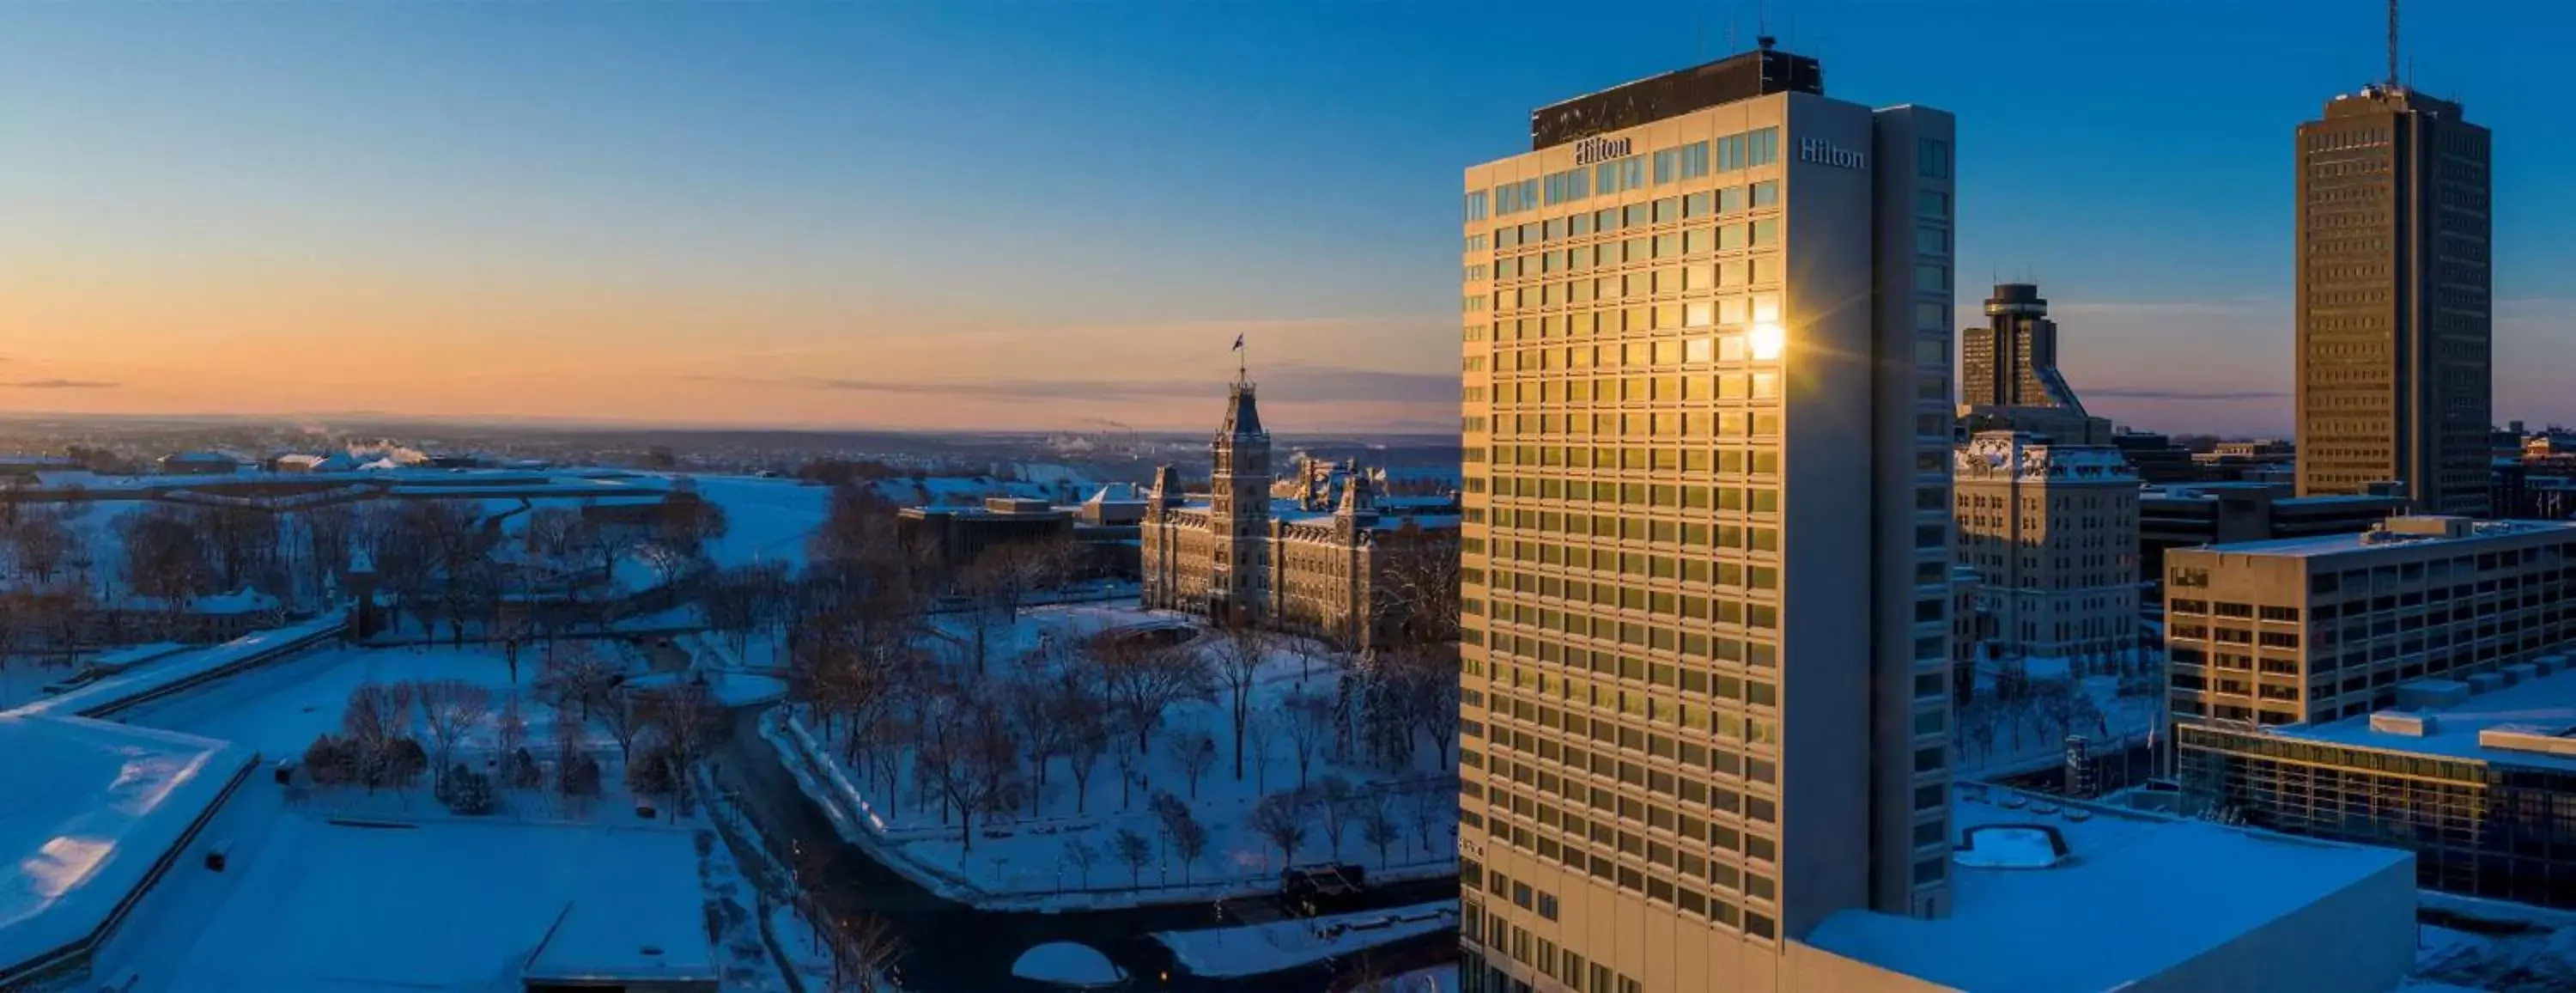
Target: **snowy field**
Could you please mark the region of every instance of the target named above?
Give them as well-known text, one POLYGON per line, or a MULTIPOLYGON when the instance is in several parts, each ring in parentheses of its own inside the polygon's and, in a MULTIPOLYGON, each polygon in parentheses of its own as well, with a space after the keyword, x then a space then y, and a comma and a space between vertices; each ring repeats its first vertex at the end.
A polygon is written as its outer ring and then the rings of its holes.
POLYGON ((728 525, 726 534, 708 544, 708 555, 718 566, 731 567, 772 562, 785 562, 792 571, 801 569, 806 561, 807 539, 826 518, 831 489, 790 480, 727 476, 691 476, 701 495, 725 509, 728 525))
POLYGON ((1154 939, 1173 951, 1177 963, 1195 975, 1220 978, 1258 975, 1329 961, 1409 939, 1454 930, 1458 924, 1458 902, 1444 901, 1400 908, 1288 920, 1239 927, 1156 933, 1154 939))
MULTIPOLYGON (((810 792, 842 813, 843 828, 907 875, 943 894, 983 906, 1119 906, 1276 891, 1284 860, 1279 846, 1247 822, 1265 795, 1294 793, 1300 785, 1297 737, 1309 741, 1304 835, 1286 862, 1299 865, 1338 861, 1359 863, 1375 878, 1417 878, 1455 873, 1455 754, 1407 731, 1410 753, 1395 761, 1373 759, 1353 740, 1329 726, 1292 727, 1296 711, 1330 707, 1339 697, 1344 661, 1319 647, 1274 638, 1254 678, 1243 776, 1235 777, 1233 731, 1222 681, 1211 699, 1182 701, 1168 708, 1139 754, 1133 734, 1118 734, 1095 763, 1086 788, 1077 784, 1071 757, 1053 757, 1043 778, 1024 768, 1016 779, 1023 794, 1009 811, 977 818, 971 845, 926 786, 921 765, 899 761, 892 786, 872 757, 853 764, 851 742, 806 715, 788 722, 773 738, 794 767, 802 755, 824 755, 829 767, 799 770, 810 792), (1196 860, 1178 851, 1149 799, 1166 791, 1184 802, 1207 838, 1196 860), (1318 799, 1329 778, 1352 786, 1336 839, 1318 799), (1202 741, 1214 749, 1194 785, 1183 755, 1202 741), (1121 859, 1121 831, 1142 839, 1141 859, 1121 859), (1367 823, 1382 812, 1384 826, 1373 834, 1367 823)), ((1200 622, 1180 614, 1142 611, 1130 604, 1047 607, 1026 611, 1009 627, 986 633, 988 664, 999 669, 1042 648, 1138 625, 1197 629, 1200 622)), ((944 617, 951 666, 965 666, 974 634, 944 617)), ((1183 649, 1209 656, 1221 651, 1220 638, 1205 634, 1183 649)))
MULTIPOLYGON (((499 647, 469 644, 461 648, 421 646, 375 648, 333 645, 294 656, 167 699, 145 703, 118 715, 120 720, 141 725, 179 729, 208 737, 246 743, 271 759, 300 755, 320 734, 340 732, 348 698, 361 684, 457 678, 493 692, 492 714, 498 714, 506 699, 517 697, 528 726, 527 742, 535 752, 553 740, 549 712, 530 699, 543 648, 524 649, 515 682, 499 647)), ((604 658, 617 660, 634 672, 642 665, 621 642, 586 642, 604 658)), ((594 747, 615 748, 615 740, 594 726, 585 730, 585 740, 594 747)), ((488 714, 467 739, 489 743, 493 720, 488 714)))
MULTIPOLYGON (((675 971, 715 970, 728 993, 763 993, 788 987, 760 941, 759 899, 702 817, 639 819, 612 763, 597 801, 564 806, 543 790, 502 790, 499 813, 469 818, 443 810, 426 785, 365 795, 357 788, 280 787, 263 773, 242 786, 98 954, 95 974, 113 981, 132 969, 139 990, 172 993, 355 993, 390 990, 495 991, 518 989, 519 970, 555 927, 544 961, 572 964, 632 958, 639 944, 653 944, 675 971), (204 856, 220 847, 227 855, 223 872, 208 869, 204 856), (352 815, 368 826, 332 823, 352 815)), ((530 690, 537 649, 528 651, 515 685, 498 650, 329 647, 303 654, 125 712, 120 719, 242 742, 273 757, 298 754, 318 734, 337 731, 349 692, 364 683, 454 678, 492 689, 497 699, 530 690)), ((532 751, 547 752, 546 710, 526 704, 532 751)), ((613 760, 614 741, 594 727, 582 735, 587 746, 613 760)), ((467 752, 493 732, 489 718, 468 735, 467 752)), ((640 661, 602 646, 603 657, 640 661)))

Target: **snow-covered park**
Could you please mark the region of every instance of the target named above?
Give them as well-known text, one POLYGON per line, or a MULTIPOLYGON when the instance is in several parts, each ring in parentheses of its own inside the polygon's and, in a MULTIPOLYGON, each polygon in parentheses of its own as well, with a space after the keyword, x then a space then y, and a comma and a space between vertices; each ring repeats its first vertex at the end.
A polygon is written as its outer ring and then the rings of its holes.
POLYGON ((2096 755, 2113 753, 2132 743, 2141 742, 2165 719, 2165 684, 2159 652, 2144 652, 2125 659, 2095 660, 2082 668, 2060 656, 1978 662, 1972 688, 1954 714, 1958 731, 1951 737, 1955 770, 1966 776, 2000 776, 2061 764, 2067 735, 2085 735, 2096 755))
POLYGON ((259 751, 266 765, 217 811, 94 956, 92 976, 143 991, 408 989, 474 991, 517 987, 523 975, 648 968, 672 980, 711 980, 740 993, 787 988, 761 937, 761 904, 702 814, 677 811, 670 787, 621 774, 686 732, 659 724, 635 698, 688 685, 674 681, 650 691, 614 688, 625 677, 652 683, 650 653, 625 643, 564 641, 550 652, 532 648, 514 672, 499 648, 321 647, 119 712, 117 719, 259 751), (411 763, 355 758, 337 772, 320 771, 311 757, 316 739, 335 740, 363 755, 392 753, 400 740, 422 756, 411 763), (280 782, 270 772, 282 758, 303 764, 280 782), (471 777, 489 794, 471 797, 457 784, 471 777))
POLYGON ((848 687, 820 678, 810 697, 767 731, 815 798, 842 813, 845 831, 921 884, 977 906, 1095 907, 1181 901, 1276 890, 1287 866, 1349 861, 1378 877, 1419 878, 1455 872, 1455 673, 1382 661, 1367 665, 1303 639, 1215 630, 1194 617, 1114 605, 1039 607, 996 622, 946 615, 934 623, 926 672, 848 687))

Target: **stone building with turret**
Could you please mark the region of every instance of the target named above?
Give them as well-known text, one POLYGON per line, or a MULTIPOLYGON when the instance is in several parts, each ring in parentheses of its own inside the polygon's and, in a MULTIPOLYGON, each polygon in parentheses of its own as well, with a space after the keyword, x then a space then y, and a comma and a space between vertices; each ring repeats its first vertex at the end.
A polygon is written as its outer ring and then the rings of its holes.
POLYGON ((1321 489, 1302 484, 1286 497, 1275 493, 1270 436, 1259 420, 1254 384, 1240 379, 1231 385, 1223 418, 1211 445, 1212 466, 1207 493, 1187 493, 1176 467, 1159 466, 1149 489, 1140 533, 1143 605, 1178 610, 1365 647, 1374 642, 1400 596, 1396 588, 1418 578, 1395 575, 1443 558, 1454 575, 1459 517, 1455 497, 1389 499, 1378 496, 1374 474, 1349 464, 1327 475, 1321 489))

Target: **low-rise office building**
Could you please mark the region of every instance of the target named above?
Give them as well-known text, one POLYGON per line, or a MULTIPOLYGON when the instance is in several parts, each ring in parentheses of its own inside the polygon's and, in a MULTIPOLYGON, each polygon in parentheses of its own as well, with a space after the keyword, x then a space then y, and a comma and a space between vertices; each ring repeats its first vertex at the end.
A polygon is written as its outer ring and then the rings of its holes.
POLYGON ((2262 727, 2233 723, 2185 724, 2176 731, 2186 810, 2279 831, 2413 850, 2419 886, 2448 892, 2576 909, 2576 676, 2566 655, 2546 653, 2465 679, 2424 679, 2395 686, 2393 708, 2316 724, 2262 727))
POLYGON ((2394 517, 2368 532, 2173 550, 2167 560, 2167 646, 2172 707, 2177 717, 2241 721, 2260 726, 2313 723, 2354 716, 2395 703, 2400 682, 2499 670, 2576 637, 2576 613, 2565 609, 2563 588, 2576 547, 2576 524, 2482 521, 2452 516, 2394 517))
POLYGON ((2142 580, 2162 580, 2166 553, 2174 548, 2357 533, 2406 510, 2405 498, 2393 493, 2296 497, 2293 485, 2285 482, 2226 482, 2157 486, 2154 474, 2144 471, 2135 451, 2123 450, 2150 486, 2139 499, 2139 555, 2142 580))
POLYGON ((898 528, 935 548, 942 561, 954 564, 970 563, 997 545, 1071 540, 1075 513, 1041 500, 989 496, 979 507, 909 507, 898 511, 898 528))

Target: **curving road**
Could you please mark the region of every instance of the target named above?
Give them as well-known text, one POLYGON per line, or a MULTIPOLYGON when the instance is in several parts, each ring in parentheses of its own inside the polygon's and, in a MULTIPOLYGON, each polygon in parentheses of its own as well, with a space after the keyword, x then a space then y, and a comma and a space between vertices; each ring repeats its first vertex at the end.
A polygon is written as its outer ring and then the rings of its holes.
MULTIPOLYGON (((1354 977, 1359 963, 1315 967, 1247 979, 1209 980, 1170 974, 1169 955, 1146 935, 1156 931, 1214 927, 1226 923, 1215 904, 1063 913, 985 912, 939 897, 872 859, 864 850, 843 840, 822 810, 806 795, 756 728, 757 710, 737 711, 735 732, 713 757, 719 786, 731 793, 773 851, 799 850, 818 855, 827 868, 804 884, 838 914, 871 914, 889 921, 904 942, 898 980, 910 993, 1001 993, 1049 988, 1010 977, 1010 965, 1027 948, 1050 941, 1074 941, 1097 947, 1139 980, 1131 988, 1252 993, 1320 993, 1354 977)), ((1371 891, 1370 906, 1396 906, 1455 898, 1458 886, 1454 879, 1389 885, 1371 891)), ((1376 957, 1382 963, 1401 961, 1409 967, 1455 958, 1456 936, 1443 933, 1381 950, 1376 957)))

